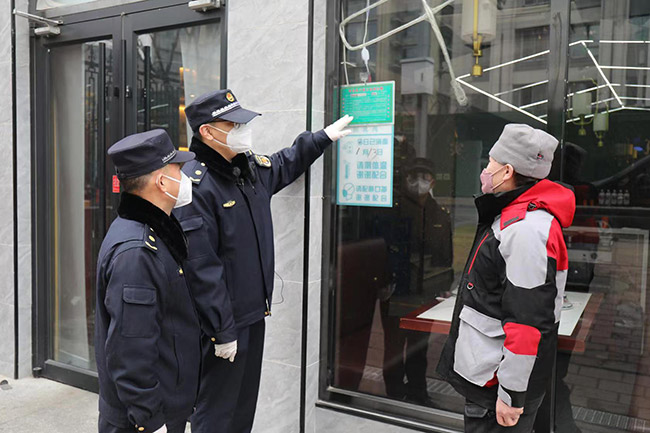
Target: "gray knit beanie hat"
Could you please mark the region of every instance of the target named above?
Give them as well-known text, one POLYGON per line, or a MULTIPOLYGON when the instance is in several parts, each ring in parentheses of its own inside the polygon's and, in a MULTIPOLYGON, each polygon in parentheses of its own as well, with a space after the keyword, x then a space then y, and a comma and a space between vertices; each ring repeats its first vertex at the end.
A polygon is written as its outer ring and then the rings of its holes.
POLYGON ((498 140, 493 146, 489 153, 492 158, 501 164, 511 164, 517 174, 537 179, 544 179, 549 175, 555 150, 558 144, 557 140, 548 133, 525 124, 507 124, 498 140))

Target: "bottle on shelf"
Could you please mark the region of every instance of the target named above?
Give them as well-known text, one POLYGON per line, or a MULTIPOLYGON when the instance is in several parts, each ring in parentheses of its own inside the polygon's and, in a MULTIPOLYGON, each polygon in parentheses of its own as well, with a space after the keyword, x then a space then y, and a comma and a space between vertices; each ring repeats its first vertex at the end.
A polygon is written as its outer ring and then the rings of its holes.
POLYGON ((617 198, 616 200, 617 206, 623 206, 624 202, 624 197, 623 190, 618 190, 617 198))
POLYGON ((610 190, 606 190, 605 195, 605 206, 611 206, 612 204, 612 194, 610 190))
POLYGON ((625 190, 624 195, 624 206, 630 206, 630 203, 631 199, 629 190, 625 190))
POLYGON ((601 189, 599 192, 598 197, 598 205, 600 206, 604 206, 605 204, 605 194, 604 190, 601 189))

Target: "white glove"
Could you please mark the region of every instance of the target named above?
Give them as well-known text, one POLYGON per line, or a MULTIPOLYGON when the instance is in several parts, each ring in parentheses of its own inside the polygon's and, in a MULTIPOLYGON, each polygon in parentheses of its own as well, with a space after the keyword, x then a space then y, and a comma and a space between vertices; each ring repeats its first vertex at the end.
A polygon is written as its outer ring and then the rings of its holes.
POLYGON ((332 142, 337 141, 351 133, 351 130, 347 130, 343 129, 346 128, 354 118, 350 115, 346 115, 338 120, 337 121, 325 128, 325 132, 332 142))
POLYGON ((216 357, 230 360, 231 364, 233 362, 237 353, 237 341, 235 341, 223 344, 215 344, 215 355, 216 357))
POLYGON ((163 425, 163 426, 154 432, 155 433, 167 433, 167 429, 166 425, 163 425))

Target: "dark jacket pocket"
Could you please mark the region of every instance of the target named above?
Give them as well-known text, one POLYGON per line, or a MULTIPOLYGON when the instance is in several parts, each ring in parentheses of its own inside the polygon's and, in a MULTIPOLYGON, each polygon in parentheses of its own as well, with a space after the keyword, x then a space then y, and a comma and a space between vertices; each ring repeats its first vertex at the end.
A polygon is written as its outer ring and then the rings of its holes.
POLYGON ((205 255, 209 253, 211 248, 209 242, 209 237, 204 226, 204 221, 202 215, 197 215, 181 220, 180 224, 188 240, 188 261, 205 255))
POLYGON ((479 386, 483 386, 494 377, 502 358, 502 350, 505 339, 505 334, 500 320, 486 315, 466 305, 461 309, 458 338, 456 342, 454 361, 454 371, 468 381, 479 386))
POLYGON ((123 303, 121 335, 125 337, 145 338, 152 337, 155 333, 157 328, 156 317, 156 293, 155 289, 149 287, 133 286, 124 286, 122 299, 123 303))
POLYGON ((183 359, 182 354, 180 348, 181 344, 179 342, 179 338, 176 334, 173 337, 173 348, 176 361, 177 365, 177 376, 176 385, 179 386, 183 383, 183 377, 185 369, 184 370, 183 359))

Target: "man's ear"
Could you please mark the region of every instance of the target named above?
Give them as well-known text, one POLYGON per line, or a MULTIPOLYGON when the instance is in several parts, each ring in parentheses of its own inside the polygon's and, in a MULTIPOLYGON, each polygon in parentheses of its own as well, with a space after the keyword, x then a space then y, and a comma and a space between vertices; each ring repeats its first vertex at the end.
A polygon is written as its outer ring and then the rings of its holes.
POLYGON ((162 169, 160 169, 151 174, 153 178, 155 184, 157 188, 164 192, 165 191, 167 191, 167 187, 169 180, 164 177, 164 174, 162 169))
POLYGON ((214 138, 210 131, 210 127, 206 124, 202 124, 199 129, 199 133, 202 137, 210 140, 214 138))
POLYGON ((509 164, 506 164, 506 168, 504 176, 504 181, 508 180, 514 177, 515 171, 513 166, 509 164))

